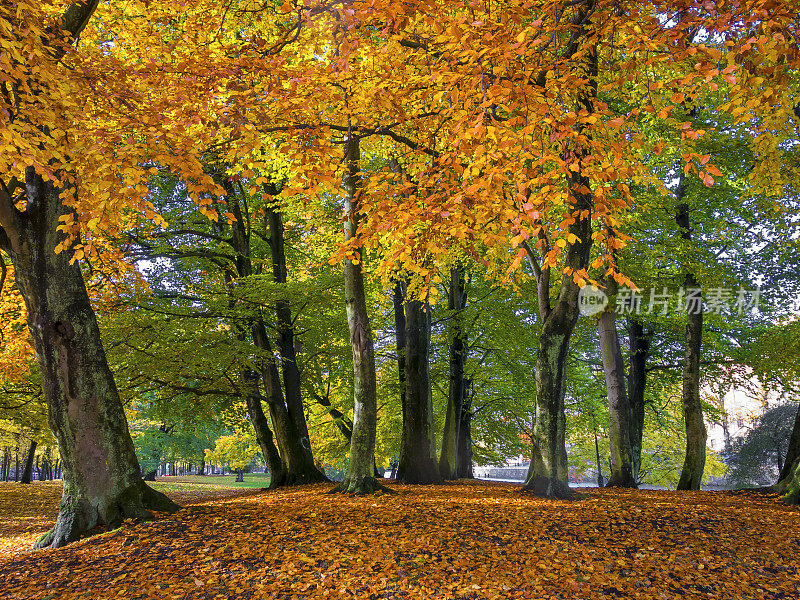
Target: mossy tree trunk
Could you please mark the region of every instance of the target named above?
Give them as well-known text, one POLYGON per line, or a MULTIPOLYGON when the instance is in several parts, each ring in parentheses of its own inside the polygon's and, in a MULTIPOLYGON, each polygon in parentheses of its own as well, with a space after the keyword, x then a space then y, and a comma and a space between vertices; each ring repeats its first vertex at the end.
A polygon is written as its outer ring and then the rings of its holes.
MULTIPOLYGON (((287 301, 280 299, 276 302, 276 312, 278 332, 278 347, 281 358, 281 368, 287 408, 295 424, 302 445, 310 450, 310 439, 305 416, 301 388, 301 378, 298 366, 294 335, 294 325, 292 317, 291 307, 287 301)), ((280 212, 274 207, 268 206, 266 210, 269 227, 269 242, 271 254, 274 282, 281 284, 287 284, 287 268, 285 250, 285 239, 283 222, 280 212)))
POLYGON ((285 473, 280 485, 293 485, 329 481, 324 473, 315 465, 310 447, 307 442, 303 444, 303 440, 293 416, 289 411, 284 398, 278 369, 272 353, 272 348, 263 322, 260 321, 253 326, 253 336, 256 346, 264 351, 265 358, 261 365, 261 375, 272 422, 285 473))
POLYGON ((286 470, 278 449, 274 442, 273 434, 263 410, 262 401, 258 386, 258 375, 254 372, 249 370, 244 373, 245 383, 247 387, 247 403, 248 415, 255 432, 257 442, 261 450, 270 474, 270 481, 269 488, 273 489, 285 484, 286 478, 286 470))
POLYGON ((450 312, 449 335, 449 371, 447 408, 442 438, 442 444, 439 462, 439 471, 442 478, 448 480, 457 478, 458 469, 459 440, 465 389, 464 367, 467 347, 462 320, 467 299, 465 275, 463 267, 451 268, 448 301, 448 308, 450 312))
POLYGON ((800 456, 800 405, 799 405, 788 447, 786 455, 778 478, 779 482, 789 479, 793 474, 792 468, 800 456))
MULTIPOLYGON (((344 299, 348 322, 350 346, 352 351, 354 376, 353 381, 354 414, 348 466, 343 481, 333 490, 358 495, 371 493, 381 488, 374 475, 374 458, 377 422, 377 393, 373 336, 367 311, 363 270, 363 248, 356 247, 352 258, 344 257, 344 299)), ((347 140, 346 152, 347 170, 344 183, 345 241, 354 240, 357 236, 359 204, 361 191, 360 170, 360 140, 351 135, 347 140)))
POLYGON ((36 543, 37 547, 58 547, 75 540, 100 523, 114 528, 126 518, 151 517, 149 510, 174 510, 178 507, 164 495, 149 488, 143 481, 119 395, 101 342, 99 330, 78 263, 70 264, 70 250, 56 254, 55 249, 64 236, 57 231, 60 217, 71 211, 60 202, 59 189, 28 168, 25 185, 27 204, 25 212, 19 211, 5 192, 0 192, 0 245, 10 255, 15 268, 15 279, 28 311, 28 326, 42 375, 43 388, 48 405, 49 423, 58 444, 62 463, 64 484, 61 505, 55 527, 36 543))
POLYGON ((468 379, 465 383, 465 391, 460 418, 458 442, 457 464, 456 479, 473 479, 474 477, 472 462, 473 458, 472 425, 472 419, 473 415, 472 406, 472 396, 466 391, 471 388, 471 383, 468 379))
MULTIPOLYGON (((566 249, 565 270, 558 295, 552 306, 550 298, 550 267, 539 263, 538 258, 529 245, 525 245, 536 279, 542 329, 538 346, 535 378, 537 395, 532 448, 532 458, 523 491, 546 497, 569 499, 573 496, 568 484, 568 471, 565 441, 566 418, 564 410, 565 392, 565 368, 570 339, 579 315, 578 304, 579 287, 572 274, 588 268, 592 242, 591 216, 593 204, 590 178, 579 170, 571 172, 568 179, 570 212, 573 219, 568 231, 575 239, 566 249)), ((577 109, 593 113, 597 89, 597 51, 595 46, 588 46, 585 50, 582 66, 576 68, 587 81, 585 88, 579 93, 577 109)), ((589 18, 595 4, 594 0, 588 0, 579 7, 573 38, 565 52, 566 58, 577 54, 589 24, 589 18)), ((583 140, 574 150, 576 161, 586 157, 588 140, 583 140)), ((582 125, 576 125, 578 139, 586 135, 582 125)), ((542 251, 549 251, 549 246, 542 251)))
MULTIPOLYGON (((407 343, 406 336, 405 298, 407 283, 404 279, 397 279, 393 291, 393 305, 398 372, 398 383, 402 423, 406 421, 406 375, 405 371, 406 357, 406 347, 407 343)), ((404 457, 404 449, 405 437, 401 433, 401 438, 398 462, 393 471, 393 478, 401 476, 400 467, 405 464, 404 457)))
MULTIPOLYGON (((269 487, 329 481, 323 472, 315 465, 308 435, 300 390, 300 377, 297 368, 290 308, 286 302, 279 301, 277 316, 280 334, 279 343, 287 393, 285 396, 264 321, 259 310, 252 318, 250 330, 254 345, 262 351, 265 358, 261 361, 261 376, 282 464, 278 469, 274 459, 275 445, 261 406, 261 394, 249 382, 247 396, 248 412, 256 430, 258 441, 272 474, 269 487)), ((240 203, 241 199, 229 178, 223 178, 223 185, 228 195, 228 206, 235 219, 232 225, 230 244, 236 253, 235 264, 226 268, 225 278, 230 287, 235 280, 254 275, 251 253, 251 235, 249 215, 240 203)), ((283 226, 278 213, 271 209, 266 217, 271 227, 270 231, 274 277, 277 283, 286 283, 286 268, 283 239, 283 226)), ((239 324, 239 336, 246 335, 239 324)), ((231 309, 236 302, 231 293, 231 309)), ((273 194, 278 194, 278 189, 272 189, 273 194)))
MULTIPOLYGON (((598 331, 604 370, 609 411, 609 436, 611 456, 611 472, 607 485, 609 487, 617 487, 634 488, 638 487, 634 478, 630 434, 631 414, 625 380, 625 371, 614 309, 609 305, 598 317, 598 331)), ((609 292, 614 293, 616 286, 609 282, 609 292)))

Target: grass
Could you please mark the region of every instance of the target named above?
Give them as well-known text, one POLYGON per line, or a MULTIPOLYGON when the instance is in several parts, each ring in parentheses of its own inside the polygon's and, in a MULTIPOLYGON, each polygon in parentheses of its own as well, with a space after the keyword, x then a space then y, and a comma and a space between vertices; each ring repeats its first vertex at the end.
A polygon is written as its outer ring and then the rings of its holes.
POLYGON ((267 487, 270 482, 270 475, 261 473, 244 473, 244 482, 236 483, 236 475, 210 475, 170 476, 157 478, 155 488, 163 492, 178 491, 185 489, 203 489, 196 486, 208 486, 231 489, 250 489, 267 487))

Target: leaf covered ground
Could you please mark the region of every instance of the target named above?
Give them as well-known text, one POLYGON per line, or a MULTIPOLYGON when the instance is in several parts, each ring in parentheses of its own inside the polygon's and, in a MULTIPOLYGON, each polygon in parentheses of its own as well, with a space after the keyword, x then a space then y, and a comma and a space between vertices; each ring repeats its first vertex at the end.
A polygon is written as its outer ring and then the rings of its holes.
POLYGON ((3 554, 0 558, 0 597, 9 599, 142 598, 196 599, 235 598, 448 598, 469 599, 498 598, 795 599, 800 597, 800 510, 780 504, 775 498, 752 493, 591 490, 577 502, 548 501, 518 494, 517 486, 471 482, 431 487, 393 486, 399 494, 360 498, 326 494, 330 484, 269 492, 239 490, 210 497, 178 491, 167 492, 187 507, 177 513, 83 540, 66 548, 14 554, 6 537, 23 542, 22 528, 45 528, 58 503, 58 486, 50 484, 26 486, 2 485, 3 554))

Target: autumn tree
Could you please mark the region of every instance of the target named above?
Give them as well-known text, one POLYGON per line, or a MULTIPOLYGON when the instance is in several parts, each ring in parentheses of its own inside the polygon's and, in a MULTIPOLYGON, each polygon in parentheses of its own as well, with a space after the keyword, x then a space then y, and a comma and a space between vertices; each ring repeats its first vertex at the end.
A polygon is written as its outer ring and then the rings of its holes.
POLYGON ((73 51, 71 45, 84 30, 98 3, 89 1, 58 6, 60 14, 48 13, 52 6, 34 3, 0 9, 4 31, 26 31, 25 35, 2 36, 6 76, 2 84, 3 131, 12 133, 1 167, 3 184, 0 188, 0 248, 9 255, 14 266, 15 282, 25 302, 29 330, 40 366, 43 385, 48 402, 50 426, 57 439, 64 470, 64 494, 56 526, 36 544, 56 547, 71 542, 100 522, 112 527, 126 518, 149 516, 148 509, 175 510, 175 504, 143 483, 112 373, 108 367, 97 324, 79 265, 68 251, 63 252, 65 237, 59 226, 73 219, 77 173, 70 167, 69 121, 77 106, 63 85, 70 80, 69 67, 64 64, 73 51))

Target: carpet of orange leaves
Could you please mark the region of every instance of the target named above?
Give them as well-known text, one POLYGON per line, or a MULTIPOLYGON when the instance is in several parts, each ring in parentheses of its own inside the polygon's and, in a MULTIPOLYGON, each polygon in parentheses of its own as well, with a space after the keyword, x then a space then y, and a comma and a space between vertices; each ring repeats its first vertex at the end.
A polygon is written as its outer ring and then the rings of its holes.
MULTIPOLYGON (((0 598, 11 599, 128 598, 132 599, 315 598, 399 599, 414 598, 480 599, 485 598, 585 599, 598 598, 686 599, 800 599, 800 509, 781 505, 776 498, 751 493, 588 490, 583 499, 575 502, 549 501, 522 495, 511 485, 465 482, 440 486, 393 486, 399 494, 359 498, 325 494, 330 486, 311 486, 272 492, 237 491, 235 496, 183 498, 186 508, 175 514, 89 538, 62 549, 14 553, 5 538, 28 542, 26 530, 43 530, 57 506, 57 485, 2 486, 0 496, 3 523, 0 562, 0 598)), ((169 493, 180 502, 180 492, 169 493)))

